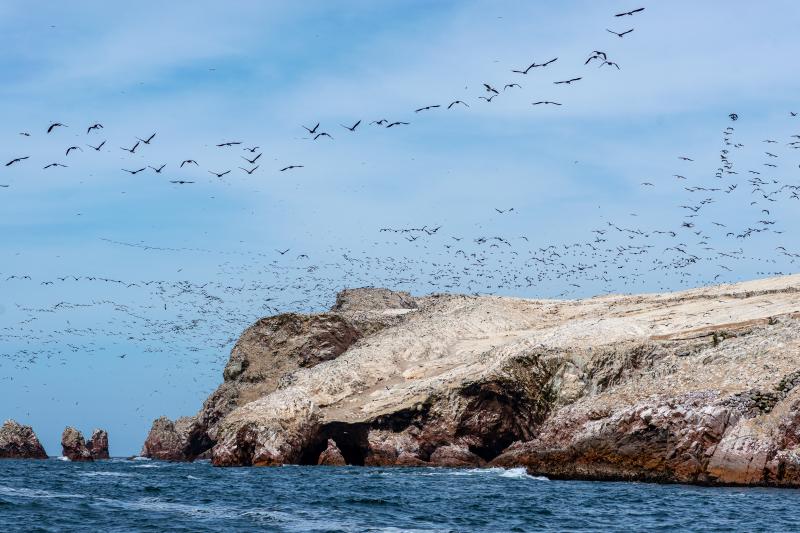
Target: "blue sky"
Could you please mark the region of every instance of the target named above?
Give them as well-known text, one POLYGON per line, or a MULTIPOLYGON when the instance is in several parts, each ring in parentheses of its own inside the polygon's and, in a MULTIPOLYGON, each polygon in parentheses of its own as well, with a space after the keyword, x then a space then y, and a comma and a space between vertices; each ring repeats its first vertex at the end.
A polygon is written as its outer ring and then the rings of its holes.
MULTIPOLYGON (((798 155, 785 145, 800 129, 797 69, 797 2, 652 2, 636 17, 615 18, 612 14, 640 6, 625 2, 352 1, 334 2, 139 2, 111 7, 107 2, 52 3, 8 0, 0 5, 0 156, 31 158, 0 170, 0 230, 0 382, 0 415, 34 425, 50 454, 57 454, 63 426, 109 428, 113 454, 136 453, 153 418, 194 413, 219 380, 233 338, 254 319, 277 310, 317 311, 330 304, 336 290, 351 285, 388 285, 422 294, 438 290, 473 291, 533 297, 580 297, 609 292, 675 290, 717 280, 732 281, 797 270, 792 260, 775 252, 777 245, 797 251, 798 209, 785 193, 774 205, 750 206, 751 186, 746 183, 704 208, 703 217, 740 229, 755 222, 765 206, 782 233, 731 240, 719 226, 705 228, 706 245, 743 256, 725 263, 708 253, 689 270, 649 270, 655 257, 670 257, 666 248, 679 242, 703 250, 687 231, 674 239, 651 236, 652 251, 601 280, 550 278, 522 288, 498 282, 501 272, 535 272, 536 247, 592 241, 591 230, 610 226, 673 230, 684 220, 685 186, 714 186, 724 128, 735 126, 736 169, 759 169, 782 184, 798 183, 798 155), (455 243, 494 234, 518 241, 486 258, 487 275, 464 274, 445 283, 439 273, 470 265, 453 255, 455 243), (214 146, 230 139, 261 147, 260 167, 252 176, 237 170, 245 151, 214 146), (380 227, 442 227, 441 231, 411 242, 380 227), (156 279, 171 284, 167 291, 86 280, 83 276, 132 282, 156 279), (605 51, 622 69, 582 64, 594 49, 605 51), (481 100, 484 82, 497 86, 519 82, 489 104, 481 100), (414 114, 413 109, 457 99, 471 106, 414 114), (335 139, 310 140, 301 126, 319 122, 335 139), (155 141, 131 156, 119 149, 155 132, 155 141), (523 77, 509 71, 554 58, 559 61, 523 77), (387 130, 366 124, 379 117, 412 124, 387 130), (148 170, 131 177, 120 170, 168 164, 162 176, 148 170), (763 152, 774 148, 782 165, 765 170, 763 152), (182 159, 198 159, 201 168, 177 169, 182 159), (45 129, 55 120, 69 125, 47 136, 45 129), (559 100, 561 107, 531 106, 537 100, 559 100), (578 76, 585 78, 569 87, 551 82, 578 76), (364 121, 352 135, 338 125, 364 121), (622 40, 605 31, 636 29, 622 40), (87 125, 102 122, 103 131, 86 135, 87 125), (279 167, 303 163, 304 169, 281 173, 279 167), (68 163, 68 168, 41 170, 50 162, 68 163), (185 187, 168 183, 172 178, 197 182, 185 187), (234 171, 220 180, 207 171, 234 171), (100 153, 86 145, 108 141, 100 153), (74 144, 84 151, 63 155, 74 144)), ((608 246, 629 244, 623 235, 609 236, 608 246)))

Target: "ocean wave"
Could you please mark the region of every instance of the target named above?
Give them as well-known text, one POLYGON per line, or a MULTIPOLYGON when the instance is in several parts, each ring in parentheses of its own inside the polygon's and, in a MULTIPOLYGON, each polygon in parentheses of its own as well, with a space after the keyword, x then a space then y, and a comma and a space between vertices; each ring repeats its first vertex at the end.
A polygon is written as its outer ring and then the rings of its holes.
POLYGON ((148 457, 136 456, 130 459, 133 461, 151 461, 152 459, 148 457))
POLYGON ((236 518, 241 514, 234 509, 216 505, 198 505, 170 502, 154 497, 148 497, 135 500, 121 500, 106 498, 100 498, 99 501, 108 506, 114 507, 127 510, 140 511, 144 511, 156 513, 169 513, 186 515, 195 518, 222 519, 231 519, 236 518))
POLYGON ((15 497, 21 497, 37 499, 68 498, 85 498, 86 495, 61 493, 53 492, 39 489, 17 488, 0 485, 0 495, 15 497))
POLYGON ((133 477, 135 474, 118 472, 104 471, 94 471, 92 472, 83 472, 78 474, 79 476, 88 477, 133 477))

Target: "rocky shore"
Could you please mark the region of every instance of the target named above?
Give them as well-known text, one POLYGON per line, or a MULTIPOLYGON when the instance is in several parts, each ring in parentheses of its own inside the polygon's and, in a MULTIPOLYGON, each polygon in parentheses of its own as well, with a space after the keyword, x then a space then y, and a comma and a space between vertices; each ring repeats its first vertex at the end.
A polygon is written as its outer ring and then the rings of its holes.
POLYGON ((358 289, 341 292, 331 311, 313 315, 285 314, 261 319, 245 331, 233 349, 220 385, 195 416, 155 422, 141 453, 150 458, 188 461, 207 456, 218 466, 298 464, 480 467, 485 466, 527 467, 531 474, 564 478, 800 487, 800 275, 665 294, 599 297, 578 302, 450 295, 416 297, 383 289, 358 289))

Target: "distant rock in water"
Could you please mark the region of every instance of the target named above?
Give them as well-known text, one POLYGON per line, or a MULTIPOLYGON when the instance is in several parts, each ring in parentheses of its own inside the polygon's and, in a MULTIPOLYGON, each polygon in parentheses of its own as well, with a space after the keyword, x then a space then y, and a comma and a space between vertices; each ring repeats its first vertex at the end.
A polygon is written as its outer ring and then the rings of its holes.
POLYGON ((663 294, 601 297, 578 301, 534 300, 489 296, 437 295, 416 297, 383 289, 357 289, 340 292, 330 312, 308 315, 290 313, 261 319, 245 331, 233 349, 220 387, 209 397, 197 415, 159 431, 151 432, 142 455, 192 459, 211 450, 212 463, 219 466, 302 464, 338 464, 383 466, 526 467, 530 474, 559 478, 800 487, 800 275, 663 294))
POLYGON ((327 447, 320 455, 317 462, 318 465, 327 466, 344 466, 347 464, 341 452, 333 439, 328 439, 327 443, 327 447))
POLYGON ((74 462, 89 461, 93 461, 92 455, 87 445, 81 432, 72 427, 66 427, 62 434, 61 444, 62 446, 62 455, 70 460, 74 462))
POLYGON ((110 458, 108 440, 108 434, 105 430, 99 429, 95 429, 93 432, 91 437, 86 444, 91 456, 95 460, 102 460, 110 458))
POLYGON ((6 420, 0 428, 0 459, 46 459, 47 455, 44 449, 33 430, 30 426, 22 425, 13 420, 6 420))
POLYGON ((184 461, 192 459, 189 443, 189 434, 191 427, 195 422, 194 417, 183 417, 173 422, 164 416, 154 421, 140 454, 143 457, 168 461, 184 461))

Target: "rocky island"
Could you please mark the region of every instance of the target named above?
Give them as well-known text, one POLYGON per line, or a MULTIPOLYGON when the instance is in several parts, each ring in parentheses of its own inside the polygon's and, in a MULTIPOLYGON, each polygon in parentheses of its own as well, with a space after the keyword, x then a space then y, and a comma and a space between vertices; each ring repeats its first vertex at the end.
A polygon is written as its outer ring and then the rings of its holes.
POLYGON ((599 297, 577 301, 533 300, 486 296, 436 295, 417 297, 384 289, 356 289, 341 292, 330 312, 308 315, 290 313, 263 318, 247 329, 233 348, 220 385, 196 415, 175 421, 156 419, 141 454, 158 459, 189 461, 206 456, 219 466, 299 464, 437 466, 524 466, 534 475, 564 478, 800 487, 800 275, 663 294, 599 297))

